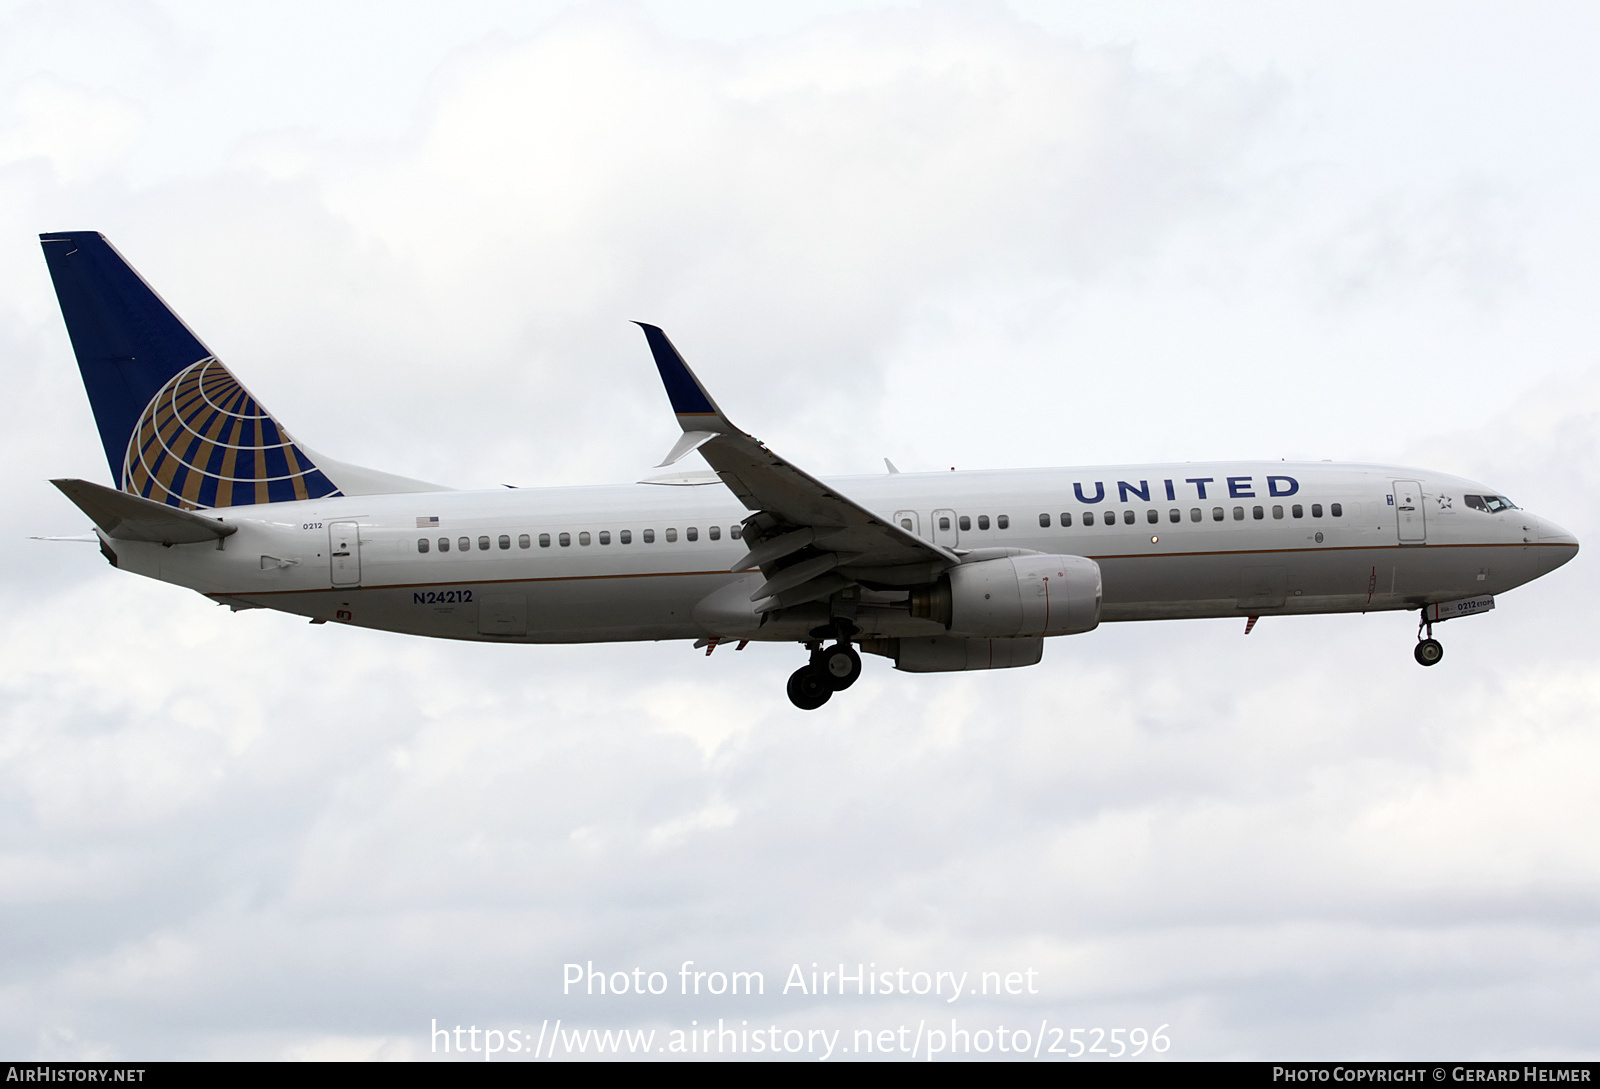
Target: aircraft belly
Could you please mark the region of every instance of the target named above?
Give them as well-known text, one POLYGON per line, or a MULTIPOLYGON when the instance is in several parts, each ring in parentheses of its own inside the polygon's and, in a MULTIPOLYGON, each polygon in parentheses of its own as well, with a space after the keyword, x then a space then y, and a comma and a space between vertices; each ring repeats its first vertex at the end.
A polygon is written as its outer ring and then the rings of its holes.
MULTIPOLYGON (((1541 574, 1539 546, 1519 544, 1350 548, 1100 557, 1104 588, 1101 619, 1107 622, 1140 620, 1379 611, 1416 608, 1425 603, 1508 590, 1541 574)), ((312 589, 256 593, 227 592, 195 586, 231 602, 243 602, 333 622, 433 637, 503 642, 547 643, 690 639, 717 634, 695 619, 695 604, 740 576, 701 571, 693 572, 312 589)), ((825 606, 817 602, 818 617, 796 613, 792 624, 769 623, 736 638, 801 639, 811 627, 826 624, 825 606)), ((861 619, 863 632, 886 636, 922 635, 927 625, 893 610, 861 619)), ((131 568, 144 559, 173 566, 171 552, 157 556, 159 546, 123 547, 131 568)), ((304 577, 300 570, 266 571, 257 578, 304 577)), ((194 570, 183 581, 194 584, 194 570)), ((206 559, 223 558, 211 550, 206 559)))
POLYGON ((1104 586, 1101 617, 1105 621, 1198 618, 1246 615, 1358 612, 1416 608, 1425 603, 1507 590, 1539 574, 1532 547, 1384 547, 1375 548, 1109 558, 1100 559, 1104 586))
POLYGON ((457 583, 422 586, 335 588, 312 591, 230 596, 241 601, 322 620, 423 636, 502 642, 559 643, 695 638, 702 634, 692 618, 693 604, 731 576, 693 574, 681 575, 511 582, 457 583))

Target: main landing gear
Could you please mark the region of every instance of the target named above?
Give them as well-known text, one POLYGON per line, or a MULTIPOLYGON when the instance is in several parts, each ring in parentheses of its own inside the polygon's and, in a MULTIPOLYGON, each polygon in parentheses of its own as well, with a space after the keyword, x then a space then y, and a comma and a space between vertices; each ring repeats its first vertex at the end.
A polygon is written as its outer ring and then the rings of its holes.
POLYGON ((786 687, 791 703, 803 710, 813 710, 819 708, 829 700, 834 692, 846 690, 859 678, 862 668, 860 656, 847 639, 841 640, 825 648, 819 642, 806 644, 811 653, 810 661, 791 676, 786 687))
POLYGON ((1419 640, 1414 651, 1414 658, 1421 666, 1434 666, 1443 659, 1444 651, 1441 643, 1432 637, 1432 622, 1427 617, 1427 607, 1421 610, 1418 633, 1419 640), (1422 637, 1426 629, 1426 638, 1422 637))

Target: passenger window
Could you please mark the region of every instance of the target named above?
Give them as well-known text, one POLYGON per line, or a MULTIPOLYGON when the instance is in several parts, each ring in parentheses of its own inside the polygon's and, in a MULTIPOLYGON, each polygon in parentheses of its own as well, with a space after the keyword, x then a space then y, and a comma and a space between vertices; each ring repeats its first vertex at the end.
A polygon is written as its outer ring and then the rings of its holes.
POLYGON ((586 547, 591 544, 591 534, 587 531, 580 531, 579 536, 579 544, 586 547))
POLYGON ((430 549, 429 539, 423 538, 417 540, 417 551, 420 553, 428 553, 430 549))
POLYGON ((540 547, 543 548, 547 548, 551 546, 551 538, 549 533, 541 533, 538 538, 540 547))
POLYGON ((665 531, 665 540, 670 543, 676 542, 678 533, 676 528, 667 528, 665 531))
POLYGON ((947 516, 940 516, 938 526, 941 531, 948 531, 951 527, 951 519, 947 516))
POLYGON ((1263 507, 1259 505, 1255 505, 1252 509, 1252 517, 1256 520, 1263 520, 1265 515, 1263 507))
POLYGON ((1284 516, 1284 508, 1280 505, 1274 505, 1272 509, 1273 518, 1280 521, 1284 516))
POLYGON ((990 528, 990 520, 988 515, 980 515, 978 518, 978 529, 985 531, 990 528))
POLYGON ((1159 523, 1159 512, 1154 509, 1149 509, 1147 512, 1147 522, 1152 524, 1159 523))
POLYGON ((558 536, 558 542, 561 547, 569 547, 571 544, 571 537, 569 532, 561 532, 558 536))
POLYGON ((999 515, 996 520, 996 525, 999 530, 1009 529, 1009 515, 999 515))
POLYGON ((1291 508, 1292 517, 1298 519, 1304 517, 1304 507, 1300 504, 1294 504, 1291 508))
POLYGON ((441 553, 450 551, 450 539, 441 537, 437 540, 438 549, 441 553))
POLYGON ((531 537, 527 534, 521 534, 518 538, 518 546, 522 549, 527 549, 531 547, 531 537))
POLYGON ((698 539, 698 528, 692 526, 685 529, 685 534, 687 541, 693 542, 698 539))
POLYGON ((1202 510, 1199 508, 1191 508, 1190 515, 1191 522, 1200 522, 1202 519, 1202 510))
POLYGON ((457 542, 459 550, 463 552, 467 552, 471 550, 471 539, 467 537, 460 537, 457 542))
POLYGON ((708 528, 709 538, 714 541, 720 539, 721 533, 721 526, 713 525, 708 528))
POLYGON ((1244 520, 1244 508, 1241 506, 1237 506, 1233 508, 1233 516, 1234 520, 1244 520))
POLYGON ((1114 511, 1107 511, 1104 517, 1104 523, 1108 526, 1115 526, 1117 523, 1117 513, 1114 511))
POLYGON ((729 527, 729 537, 734 540, 739 540, 742 535, 742 525, 736 524, 729 527))
POLYGON ((632 540, 631 530, 626 529, 619 532, 618 537, 621 544, 626 545, 631 544, 632 540))
POLYGON ((1174 508, 1169 511, 1169 521, 1173 523, 1177 523, 1181 522, 1181 510, 1174 508))
POLYGON ((1086 526, 1093 526, 1095 523, 1095 514, 1091 511, 1086 511, 1083 515, 1083 524, 1086 526))
POLYGON ((1319 518, 1323 516, 1323 509, 1321 504, 1315 503, 1311 505, 1311 514, 1313 518, 1319 518))
POLYGON ((508 550, 511 546, 511 541, 509 535, 500 535, 498 538, 498 547, 503 550, 508 550))
POLYGON ((655 539, 655 533, 653 529, 645 529, 642 533, 642 537, 643 543, 654 543, 655 539))
POLYGON ((971 529, 971 520, 969 516, 959 516, 958 521, 959 529, 963 531, 967 531, 971 529))
POLYGON ((1042 513, 1038 516, 1039 526, 1042 528, 1049 528, 1052 523, 1051 516, 1046 513, 1042 513))
POLYGON ((1223 521, 1225 516, 1223 507, 1214 507, 1212 514, 1213 520, 1218 522, 1223 521))
POLYGON ((598 534, 598 541, 601 546, 606 546, 611 544, 611 535, 610 531, 600 531, 598 534))
POLYGON ((1341 517, 1343 512, 1342 509, 1342 504, 1335 502, 1330 505, 1330 513, 1332 517, 1341 517))
POLYGON ((1060 516, 1060 524, 1063 528, 1067 528, 1073 525, 1071 512, 1063 512, 1060 516))
POLYGON ((1135 524, 1136 519, 1135 512, 1131 510, 1124 510, 1123 520, 1125 524, 1130 525, 1135 524))

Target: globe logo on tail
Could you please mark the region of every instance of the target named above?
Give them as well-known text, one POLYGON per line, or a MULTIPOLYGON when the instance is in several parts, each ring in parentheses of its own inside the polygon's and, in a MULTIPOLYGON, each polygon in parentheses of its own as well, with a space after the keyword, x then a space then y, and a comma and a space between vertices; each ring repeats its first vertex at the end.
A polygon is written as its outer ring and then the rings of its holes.
POLYGON ((342 494, 222 363, 209 356, 175 373, 150 401, 131 437, 123 469, 122 490, 184 509, 220 507, 311 499, 342 494))

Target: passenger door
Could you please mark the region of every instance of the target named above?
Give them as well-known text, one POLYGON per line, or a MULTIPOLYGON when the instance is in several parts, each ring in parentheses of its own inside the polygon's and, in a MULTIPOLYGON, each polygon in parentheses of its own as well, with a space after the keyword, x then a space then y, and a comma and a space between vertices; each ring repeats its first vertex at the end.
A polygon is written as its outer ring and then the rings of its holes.
POLYGON ((1400 544, 1423 544, 1426 540, 1425 510, 1420 483, 1415 481, 1397 480, 1393 482, 1399 540, 1400 544))
POLYGON ((332 585, 339 587, 359 586, 361 580, 359 542, 359 525, 355 522, 333 522, 328 525, 332 585))

